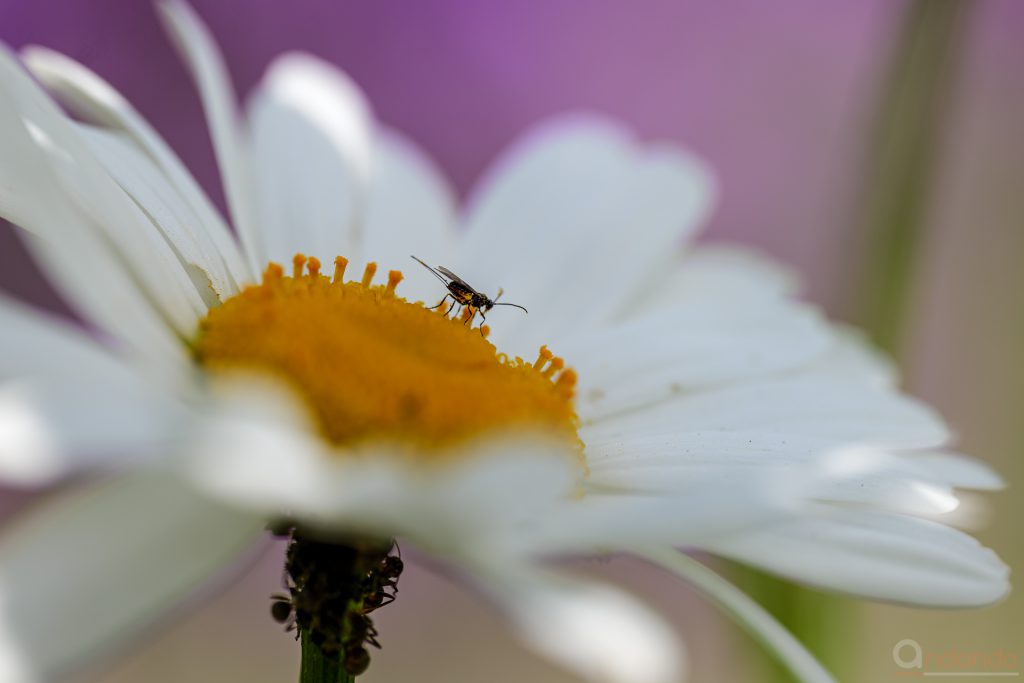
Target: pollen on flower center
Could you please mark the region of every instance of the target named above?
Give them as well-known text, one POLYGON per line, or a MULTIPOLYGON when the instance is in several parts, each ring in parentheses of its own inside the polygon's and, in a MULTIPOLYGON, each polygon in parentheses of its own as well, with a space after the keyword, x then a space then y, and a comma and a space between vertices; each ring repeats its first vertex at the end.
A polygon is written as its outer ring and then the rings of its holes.
POLYGON ((552 433, 580 449, 573 402, 576 374, 543 346, 535 363, 503 355, 485 338, 489 329, 467 325, 468 310, 462 317, 448 317, 443 307, 433 310, 399 297, 395 290, 403 274, 391 270, 386 285, 372 285, 377 264, 368 264, 360 281, 343 281, 347 260, 336 258, 334 278, 320 274, 320 262, 298 255, 290 278, 277 263, 268 265, 261 285, 251 286, 213 310, 201 321, 194 348, 199 363, 211 372, 239 369, 268 370, 294 384, 317 417, 324 436, 337 445, 355 445, 373 440, 412 443, 423 452, 443 452, 443 447, 492 431, 526 428, 552 433))

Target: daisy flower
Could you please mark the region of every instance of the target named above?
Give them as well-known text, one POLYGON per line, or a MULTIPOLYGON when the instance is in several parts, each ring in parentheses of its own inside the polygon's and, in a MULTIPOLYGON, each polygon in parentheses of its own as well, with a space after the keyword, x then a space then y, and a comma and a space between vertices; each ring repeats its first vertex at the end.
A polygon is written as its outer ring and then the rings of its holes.
POLYGON ((396 536, 461 574, 507 615, 514 630, 537 651, 594 681, 678 681, 684 652, 662 620, 618 589, 553 570, 544 559, 629 551, 683 577, 737 618, 804 680, 829 680, 828 674, 756 604, 680 549, 732 558, 817 587, 917 605, 966 606, 993 603, 1008 591, 1007 570, 993 553, 937 518, 956 507, 955 488, 997 489, 1000 480, 979 462, 944 450, 950 434, 932 411, 897 391, 892 370, 848 330, 837 328, 795 298, 789 274, 737 248, 693 246, 694 234, 711 208, 715 184, 702 162, 674 146, 641 143, 619 124, 595 117, 564 117, 537 127, 500 158, 460 210, 442 173, 410 140, 378 123, 357 85, 331 66, 303 53, 281 56, 239 113, 222 60, 205 26, 185 3, 165 2, 158 8, 200 91, 228 202, 232 231, 166 143, 111 86, 73 60, 40 47, 0 56, 0 214, 19 227, 37 263, 87 324, 83 328, 0 298, 0 475, 10 484, 35 487, 100 473, 41 502, 0 537, 0 679, 26 681, 56 677, 131 636, 198 586, 240 563, 271 527, 292 534, 287 564, 290 591, 272 606, 277 619, 296 622, 307 648, 359 671, 376 636, 364 613, 386 601, 401 565, 388 553, 396 536), (453 305, 451 279, 525 308, 453 305))

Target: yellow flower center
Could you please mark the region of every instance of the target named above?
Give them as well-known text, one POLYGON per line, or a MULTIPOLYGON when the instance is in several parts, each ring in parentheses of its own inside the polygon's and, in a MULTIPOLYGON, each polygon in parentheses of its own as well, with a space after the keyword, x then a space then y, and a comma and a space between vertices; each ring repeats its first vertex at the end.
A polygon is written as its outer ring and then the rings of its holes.
POLYGON ((320 262, 297 255, 291 278, 276 264, 268 265, 262 284, 248 288, 211 311, 200 324, 193 350, 200 365, 213 372, 246 369, 268 370, 292 383, 314 414, 325 438, 338 446, 353 446, 375 440, 413 444, 416 452, 441 453, 456 450, 444 448, 488 432, 525 428, 549 433, 564 439, 582 455, 573 403, 576 374, 543 346, 535 363, 501 355, 487 339, 488 327, 472 327, 468 308, 461 316, 449 317, 444 306, 432 310, 397 296, 395 290, 403 275, 391 270, 386 285, 372 285, 377 264, 368 263, 361 281, 343 281, 347 260, 338 257, 333 278, 320 274, 320 262))

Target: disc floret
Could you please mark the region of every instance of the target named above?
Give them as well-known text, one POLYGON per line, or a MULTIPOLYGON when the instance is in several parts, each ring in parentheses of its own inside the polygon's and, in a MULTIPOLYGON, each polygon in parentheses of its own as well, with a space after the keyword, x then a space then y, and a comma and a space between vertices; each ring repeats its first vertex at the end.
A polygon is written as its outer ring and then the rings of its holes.
POLYGON ((289 277, 278 263, 268 265, 261 284, 249 287, 211 312, 201 323, 194 347, 197 360, 207 371, 258 370, 271 372, 293 386, 313 413, 324 437, 334 445, 353 448, 382 441, 414 446, 411 452, 441 454, 459 451, 448 447, 492 432, 529 429, 557 436, 579 450, 574 399, 576 374, 544 346, 534 363, 500 353, 487 338, 488 329, 471 327, 472 311, 463 311, 463 319, 403 298, 396 291, 404 276, 397 270, 389 271, 386 284, 374 285, 377 263, 367 263, 359 280, 344 280, 349 261, 341 257, 335 259, 333 277, 321 274, 321 261, 296 254, 289 277))

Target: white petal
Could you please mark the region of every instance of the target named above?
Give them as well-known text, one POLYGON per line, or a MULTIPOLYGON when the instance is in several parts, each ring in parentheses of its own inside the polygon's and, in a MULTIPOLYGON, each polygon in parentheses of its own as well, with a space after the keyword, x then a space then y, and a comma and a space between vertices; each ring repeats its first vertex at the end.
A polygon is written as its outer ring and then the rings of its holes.
POLYGON ((183 201, 154 164, 124 136, 83 125, 80 130, 83 137, 114 179, 142 210, 153 225, 169 243, 207 305, 214 306, 238 292, 238 288, 233 277, 226 268, 220 252, 202 228, 202 222, 183 201))
POLYGON ((384 444, 353 451, 336 451, 327 446, 307 421, 293 397, 281 393, 279 387, 255 379, 218 387, 219 402, 209 408, 209 416, 189 453, 194 457, 192 469, 197 485, 214 494, 270 515, 285 513, 328 532, 345 529, 382 535, 407 536, 426 549, 456 554, 466 549, 506 544, 512 531, 541 521, 548 510, 573 493, 576 473, 572 458, 563 448, 533 438, 495 439, 466 446, 467 453, 446 453, 444 462, 421 461, 401 447, 384 444))
POLYGON ((791 464, 799 467, 830 448, 834 443, 834 439, 814 435, 781 433, 773 431, 696 429, 676 431, 669 429, 661 432, 621 434, 604 438, 596 437, 586 441, 588 462, 595 476, 605 472, 614 473, 629 470, 658 470, 671 467, 699 469, 705 466, 761 467, 791 464))
POLYGON ((708 550, 814 586, 870 598, 934 607, 961 607, 986 605, 1000 600, 1009 590, 1008 569, 991 550, 985 548, 969 535, 934 522, 891 514, 824 508, 820 515, 791 521, 774 528, 719 539, 706 544, 708 550))
POLYGON ((873 476, 868 476, 856 481, 847 481, 835 484, 829 489, 823 489, 819 495, 821 500, 829 502, 867 506, 877 510, 883 510, 919 516, 938 516, 954 511, 959 507, 959 501, 952 488, 918 479, 881 474, 873 476))
POLYGON ((81 470, 99 461, 109 464, 126 459, 131 461, 163 454, 184 409, 167 393, 148 382, 133 369, 68 324, 57 321, 0 297, 0 478, 16 485, 38 485, 74 470, 81 470))
POLYGON ((180 339, 138 290, 136 281, 122 269, 122 265, 98 240, 81 232, 75 224, 80 218, 68 212, 59 223, 70 231, 57 240, 38 238, 30 234, 21 234, 23 242, 51 283, 81 315, 101 329, 124 354, 147 364, 147 371, 168 378, 187 368, 190 363, 180 339))
POLYGON ((745 468, 711 467, 657 486, 635 487, 628 479, 607 474, 595 481, 582 498, 565 500, 541 524, 522 530, 521 538, 509 537, 507 544, 523 551, 538 554, 590 553, 596 551, 626 550, 656 545, 699 546, 707 539, 768 525, 796 514, 810 492, 817 489, 818 471, 811 466, 798 471, 745 468))
POLYGON ((0 294, 0 379, 27 377, 62 380, 81 379, 89 381, 107 380, 130 372, 123 363, 79 328, 55 317, 30 308, 0 294))
POLYGON ((452 250, 456 217, 456 197, 447 180, 429 157, 411 141, 394 131, 384 130, 378 136, 374 158, 375 162, 363 232, 362 257, 364 261, 377 261, 383 269, 401 269, 406 277, 399 291, 406 299, 436 302, 446 291, 431 274, 409 258, 413 254, 432 264, 443 263, 452 250))
POLYGON ((867 505, 911 514, 932 515, 948 512, 959 506, 950 483, 923 464, 917 464, 910 456, 900 457, 872 449, 853 448, 832 452, 834 445, 825 440, 764 433, 697 432, 684 435, 649 435, 588 448, 592 484, 617 489, 649 492, 682 492, 701 485, 702 478, 716 472, 730 478, 763 477, 766 482, 775 479, 807 479, 816 467, 824 467, 822 478, 805 493, 808 499, 867 505))
POLYGON ((676 683, 683 680, 686 664, 684 648, 670 627, 663 620, 626 593, 606 585, 506 567, 479 570, 477 577, 480 586, 512 620, 521 639, 537 653, 575 672, 590 683, 676 683))
MULTIPOLYGON (((14 633, 15 624, 8 624, 0 620, 0 679, 8 683, 40 683, 40 677, 32 671, 32 666, 27 660, 27 654, 19 650, 14 633)), ((0 614, 4 608, 0 603, 0 614)))
MULTIPOLYGON (((14 105, 15 113, 4 114, 6 119, 20 117, 35 144, 37 156, 50 168, 46 185, 30 189, 25 178, 18 179, 14 195, 21 205, 10 215, 24 227, 36 230, 52 241, 64 238, 66 233, 78 227, 42 222, 39 201, 57 201, 73 205, 89 223, 91 238, 106 240, 149 298, 171 325, 182 334, 191 334, 198 316, 206 309, 184 270, 161 235, 151 227, 140 210, 111 178, 80 137, 74 125, 38 87, 5 50, 0 50, 0 84, 5 92, 4 107, 14 105)), ((29 155, 31 148, 18 145, 29 155)))
POLYGON ((832 336, 826 324, 814 310, 782 299, 748 302, 711 296, 696 300, 557 343, 556 348, 579 373, 579 411, 582 418, 593 420, 629 410, 642 408, 671 397, 717 386, 746 381, 800 367, 813 360, 828 348, 832 336))
POLYGON ((579 237, 585 220, 597 218, 628 173, 630 149, 629 134, 615 124, 602 120, 577 120, 559 121, 536 128, 503 154, 476 186, 467 202, 465 248, 476 268, 468 276, 487 273, 508 277, 516 270, 528 270, 531 277, 536 270, 548 277, 555 274, 563 256, 541 247, 546 246, 552 233, 560 230, 579 237))
POLYGON ((257 230, 257 208, 253 177, 249 174, 251 161, 244 141, 234 93, 224 61, 208 29, 188 4, 182 0, 160 0, 157 5, 166 30, 182 56, 195 82, 203 104, 231 215, 252 273, 260 273, 267 263, 257 230))
POLYGON ((529 541, 535 550, 581 549, 588 545, 611 548, 641 548, 657 544, 694 547, 758 529, 767 529, 820 508, 816 501, 849 507, 931 516, 948 513, 959 505, 951 487, 930 474, 927 468, 891 454, 864 448, 828 451, 804 440, 805 449, 793 449, 784 439, 781 444, 763 436, 757 445, 728 434, 701 434, 707 443, 693 450, 672 445, 670 437, 646 437, 626 446, 621 454, 593 462, 588 483, 593 490, 581 501, 563 510, 529 541))
POLYGON ((849 382, 865 383, 878 387, 896 390, 898 386, 899 373, 893 362, 878 349, 872 346, 864 333, 854 328, 834 324, 831 347, 823 354, 800 369, 801 374, 818 377, 826 377, 849 382))
POLYGON ((951 486, 931 475, 925 467, 883 451, 865 447, 850 447, 830 453, 826 466, 834 476, 825 479, 813 495, 814 499, 847 506, 864 506, 880 511, 900 512, 911 515, 934 516, 951 512, 960 505, 951 486))
POLYGON ((834 683, 834 679, 794 637, 768 612, 741 591, 696 561, 670 548, 665 548, 639 553, 653 563, 681 577, 728 613, 790 671, 802 683, 834 683))
POLYGON ((671 269, 674 253, 700 228, 710 209, 712 193, 710 174, 700 161, 681 150, 668 145, 653 145, 633 150, 628 176, 619 190, 619 202, 611 212, 585 228, 585 232, 572 236, 549 235, 544 246, 561 254, 564 259, 551 274, 533 272, 535 276, 550 275, 548 295, 533 314, 532 324, 554 335, 604 322, 650 288, 657 280, 657 274, 671 269))
POLYGON ((182 357, 182 350, 171 331, 139 289, 136 279, 87 219, 70 204, 39 149, 31 139, 21 120, 18 106, 6 88, 0 88, 0 128, 5 156, 0 168, 0 213, 29 231, 26 242, 54 284, 83 315, 97 324, 107 333, 130 346, 135 353, 173 363, 182 357))
POLYGON ((77 62, 61 54, 40 46, 28 46, 21 51, 22 59, 31 72, 66 107, 81 119, 105 128, 126 133, 165 175, 216 247, 226 268, 237 285, 251 281, 252 276, 243 261, 234 237, 221 217, 199 185, 174 152, 158 134, 118 92, 96 74, 77 62))
POLYGON ((541 527, 524 536, 522 548, 533 553, 589 552, 594 549, 643 550, 654 546, 701 547, 706 542, 780 524, 804 516, 808 507, 818 508, 816 501, 884 507, 921 514, 948 512, 957 502, 950 488, 927 479, 921 469, 886 453, 865 449, 827 450, 805 440, 806 450, 789 451, 784 439, 780 447, 765 437, 759 448, 729 434, 703 434, 707 445, 692 452, 672 445, 670 437, 642 437, 626 446, 623 454, 595 461, 588 458, 591 468, 583 497, 564 501, 541 527))
POLYGON ((975 458, 955 453, 927 452, 902 454, 902 457, 915 466, 921 469, 931 481, 941 482, 957 488, 980 490, 1000 490, 1006 487, 1002 477, 987 464, 975 458))
POLYGON ((558 119, 536 129, 498 161, 471 197, 467 214, 467 232, 457 267, 459 274, 484 291, 505 287, 510 302, 522 304, 531 310, 530 318, 518 326, 518 335, 511 326, 495 326, 504 345, 514 343, 513 351, 527 353, 544 340, 603 321, 652 282, 653 275, 671 263, 673 251, 694 231, 710 206, 711 179, 701 163, 679 150, 665 146, 640 148, 622 128, 603 120, 576 117, 558 119))
POLYGON ((638 315, 653 311, 661 311, 685 304, 710 298, 742 301, 752 305, 756 302, 791 297, 797 290, 798 278, 794 272, 752 250, 739 246, 716 244, 696 247, 676 256, 675 266, 662 281, 631 303, 631 314, 638 315))
POLYGON ((581 437, 588 443, 643 434, 660 434, 708 431, 772 433, 780 436, 817 437, 836 445, 847 443, 866 443, 894 448, 924 448, 942 445, 949 437, 945 425, 930 409, 918 402, 874 385, 839 381, 828 378, 796 377, 791 379, 756 382, 682 396, 643 410, 604 420, 581 430, 581 437))
POLYGON ((307 54, 292 53, 276 58, 248 103, 248 117, 251 127, 264 259, 287 264, 297 252, 316 257, 328 264, 338 255, 355 256, 357 224, 365 210, 365 196, 370 178, 372 116, 369 105, 356 84, 332 65, 307 54))
POLYGON ((98 466, 108 468, 118 465, 133 465, 165 456, 177 439, 177 431, 183 418, 183 408, 140 382, 112 383, 108 385, 74 380, 58 381, 30 381, 0 382, 0 479, 19 486, 38 486, 70 473, 98 466))
POLYGON ((46 679, 69 673, 122 641, 136 637, 154 618, 181 604, 191 591, 213 577, 260 536, 261 521, 231 513, 190 492, 168 476, 149 474, 117 479, 104 484, 84 488, 41 504, 0 538, 0 633, 14 642, 0 643, 0 651, 15 651, 32 673, 46 679))

